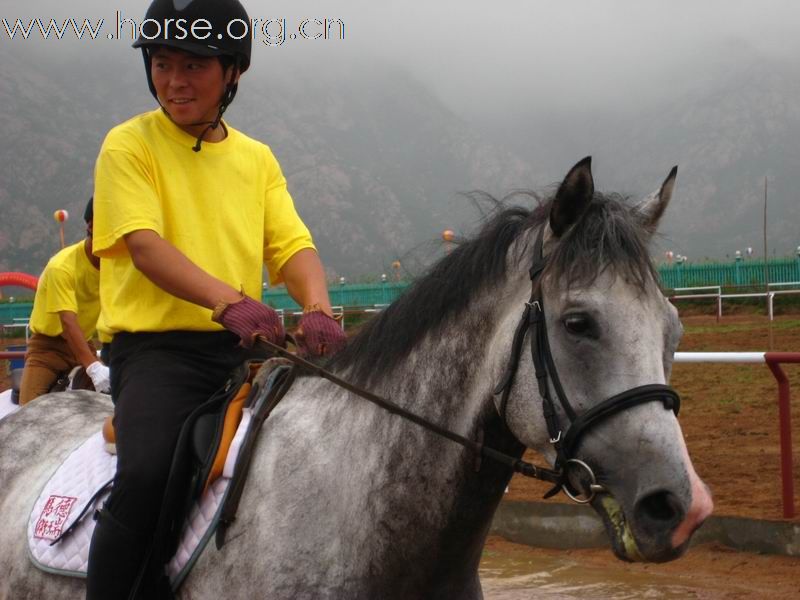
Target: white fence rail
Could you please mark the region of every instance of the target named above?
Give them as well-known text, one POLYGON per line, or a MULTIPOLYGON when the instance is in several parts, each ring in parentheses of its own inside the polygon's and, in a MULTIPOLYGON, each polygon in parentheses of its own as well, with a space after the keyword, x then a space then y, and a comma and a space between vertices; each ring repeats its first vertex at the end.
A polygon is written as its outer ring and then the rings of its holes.
POLYGON ((791 404, 789 380, 779 365, 789 363, 800 363, 800 352, 677 352, 674 357, 676 363, 739 363, 766 364, 772 373, 778 385, 778 396, 780 451, 783 513, 784 518, 793 518, 795 514, 794 499, 791 427, 791 404))

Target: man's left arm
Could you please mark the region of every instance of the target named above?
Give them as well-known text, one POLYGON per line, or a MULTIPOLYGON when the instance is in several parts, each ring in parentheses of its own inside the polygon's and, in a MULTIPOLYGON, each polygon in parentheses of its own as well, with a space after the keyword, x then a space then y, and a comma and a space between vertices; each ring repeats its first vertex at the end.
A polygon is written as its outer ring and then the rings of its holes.
POLYGON ((329 317, 333 315, 328 293, 324 269, 316 251, 310 248, 300 250, 289 258, 280 271, 290 296, 306 311, 316 306, 329 317))
POLYGON ((299 355, 306 357, 319 357, 332 355, 343 349, 346 344, 346 339, 340 323, 334 319, 328 294, 324 269, 316 251, 307 247, 293 254, 281 269, 281 275, 291 296, 304 310, 295 335, 299 355))

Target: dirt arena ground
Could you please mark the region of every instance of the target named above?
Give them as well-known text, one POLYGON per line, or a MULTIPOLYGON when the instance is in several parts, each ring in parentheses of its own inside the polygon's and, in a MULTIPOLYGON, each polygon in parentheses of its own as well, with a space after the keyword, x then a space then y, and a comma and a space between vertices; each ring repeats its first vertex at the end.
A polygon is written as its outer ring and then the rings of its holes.
POLYGON ((538 584, 521 583, 516 586, 513 578, 489 580, 483 575, 486 600, 518 600, 533 598, 571 599, 584 598, 637 600, 641 598, 669 600, 797 600, 800 596, 800 559, 786 556, 769 556, 738 552, 718 544, 707 544, 691 547, 685 556, 673 562, 661 564, 627 563, 615 559, 609 550, 554 550, 534 548, 511 543, 499 537, 490 537, 484 549, 483 569, 499 563, 509 574, 534 579, 538 584), (550 571, 551 577, 542 574, 543 569, 550 571))

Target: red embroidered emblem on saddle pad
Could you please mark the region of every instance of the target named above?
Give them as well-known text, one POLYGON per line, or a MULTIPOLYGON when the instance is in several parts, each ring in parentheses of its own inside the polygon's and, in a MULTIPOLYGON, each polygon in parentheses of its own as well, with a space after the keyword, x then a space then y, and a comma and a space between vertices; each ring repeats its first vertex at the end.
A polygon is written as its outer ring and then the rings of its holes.
POLYGON ((54 540, 60 536, 71 511, 78 499, 74 497, 50 495, 36 523, 33 534, 35 538, 54 540))

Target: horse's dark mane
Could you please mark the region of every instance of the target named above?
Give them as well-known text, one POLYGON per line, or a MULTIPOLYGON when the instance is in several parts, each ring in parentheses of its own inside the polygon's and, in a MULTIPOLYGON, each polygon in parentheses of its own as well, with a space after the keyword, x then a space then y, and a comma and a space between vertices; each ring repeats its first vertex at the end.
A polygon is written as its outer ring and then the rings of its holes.
MULTIPOLYGON (((544 223, 549 215, 553 199, 541 200, 533 210, 507 204, 518 196, 539 199, 533 192, 518 192, 500 201, 482 193, 476 194, 497 206, 475 236, 460 243, 411 285, 400 298, 368 323, 329 364, 334 369, 352 368, 351 379, 362 384, 389 371, 426 335, 442 323, 465 309, 476 291, 499 282, 506 274, 509 247, 524 233, 544 223)), ((649 282, 658 280, 647 250, 649 234, 627 204, 627 198, 614 194, 596 194, 583 217, 565 235, 548 259, 548 274, 565 281, 569 285, 589 285, 612 264, 618 273, 644 290, 649 282)), ((528 271, 529 261, 519 267, 528 271)))

